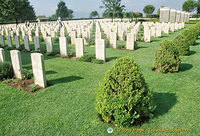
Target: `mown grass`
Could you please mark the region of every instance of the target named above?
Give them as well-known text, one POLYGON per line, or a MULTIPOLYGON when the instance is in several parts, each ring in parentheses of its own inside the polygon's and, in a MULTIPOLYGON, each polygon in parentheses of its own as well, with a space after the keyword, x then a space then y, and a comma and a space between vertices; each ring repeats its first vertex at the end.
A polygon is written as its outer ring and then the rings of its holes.
MULTIPOLYGON (((98 89, 98 86, 103 80, 105 72, 111 67, 116 58, 129 55, 134 57, 135 61, 140 65, 148 86, 153 92, 155 102, 157 106, 154 117, 150 121, 145 123, 140 126, 135 126, 126 129, 145 129, 145 133, 133 132, 117 132, 117 127, 114 127, 114 133, 110 135, 175 135, 187 135, 196 136, 200 134, 200 118, 199 114, 200 108, 200 65, 199 61, 200 51, 200 40, 198 40, 196 46, 191 46, 191 56, 181 57, 182 63, 182 69, 180 72, 172 74, 166 74, 156 73, 152 71, 152 65, 154 57, 154 52, 162 40, 171 40, 182 31, 178 31, 169 35, 165 35, 161 38, 153 38, 153 43, 145 43, 141 42, 137 43, 138 49, 134 51, 123 50, 108 48, 106 50, 106 54, 108 62, 104 64, 95 64, 59 58, 60 57, 49 56, 45 56, 45 63, 46 75, 48 82, 51 86, 41 92, 31 95, 25 92, 21 91, 0 83, 0 135, 75 135, 86 135, 101 136, 108 135, 107 129, 110 125, 101 121, 95 109, 96 90, 98 89), (192 132, 187 132, 179 133, 149 132, 148 129, 192 129, 192 132)), ((22 59, 23 67, 31 71, 30 53, 22 53, 22 59)), ((86 47, 86 52, 89 54, 94 54, 94 47, 86 47)), ((6 59, 10 62, 10 55, 9 51, 6 51, 6 59)), ((59 52, 58 44, 54 44, 54 49, 58 54, 59 52)), ((69 51, 75 47, 70 45, 69 51)), ((42 42, 42 48, 45 48, 45 44, 42 42)), ((33 42, 30 47, 33 49, 33 42)), ((192 25, 188 25, 185 27, 189 27, 192 25)))

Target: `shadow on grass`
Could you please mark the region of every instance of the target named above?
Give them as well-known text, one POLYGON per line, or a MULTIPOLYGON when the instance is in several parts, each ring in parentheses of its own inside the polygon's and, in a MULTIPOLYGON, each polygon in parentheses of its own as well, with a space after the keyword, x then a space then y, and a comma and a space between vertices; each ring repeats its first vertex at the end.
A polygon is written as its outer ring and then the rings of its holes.
POLYGON ((154 93, 154 101, 156 105, 157 106, 155 111, 154 113, 154 117, 162 116, 163 115, 169 111, 177 102, 177 97, 175 93, 154 93))
POLYGON ((109 57, 111 58, 106 58, 106 62, 109 62, 118 58, 120 57, 109 57))
POLYGON ((65 77, 57 79, 52 80, 48 80, 48 84, 53 85, 61 83, 66 83, 74 81, 84 79, 82 77, 76 76, 68 76, 70 77, 65 77))
POLYGON ((55 74, 59 72, 53 71, 46 71, 46 73, 45 71, 46 75, 51 74, 55 74))
POLYGON ((197 52, 195 51, 189 51, 191 52, 188 54, 193 55, 197 52))
POLYGON ((193 65, 185 63, 183 63, 182 62, 180 71, 184 72, 185 71, 190 70, 193 66, 193 65))

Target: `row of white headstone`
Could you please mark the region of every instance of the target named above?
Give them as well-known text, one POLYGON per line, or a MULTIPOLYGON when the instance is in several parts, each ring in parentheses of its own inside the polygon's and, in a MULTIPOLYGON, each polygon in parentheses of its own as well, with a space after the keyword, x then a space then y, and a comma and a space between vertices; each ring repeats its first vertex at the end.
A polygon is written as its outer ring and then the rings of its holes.
POLYGON ((181 22, 187 22, 189 21, 190 13, 183 11, 172 9, 167 7, 164 7, 160 8, 160 22, 166 22, 164 23, 172 22, 170 23, 181 22))
MULTIPOLYGON (((42 54, 38 53, 31 53, 31 57, 32 67, 34 78, 34 83, 39 86, 44 88, 48 86, 47 85, 45 73, 44 56, 42 54)), ((15 77, 21 79, 22 79, 22 64, 21 55, 20 51, 16 50, 11 50, 10 53, 12 65, 15 77)), ((5 53, 3 48, 0 48, 0 62, 5 62, 5 53)))

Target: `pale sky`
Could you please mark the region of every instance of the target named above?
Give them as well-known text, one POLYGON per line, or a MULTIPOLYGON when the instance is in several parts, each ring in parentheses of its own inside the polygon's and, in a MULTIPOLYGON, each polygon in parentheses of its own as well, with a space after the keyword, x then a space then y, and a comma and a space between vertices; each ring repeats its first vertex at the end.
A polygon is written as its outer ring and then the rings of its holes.
MULTIPOLYGON (((122 5, 123 3, 126 7, 126 11, 141 12, 143 13, 143 10, 144 6, 149 5, 153 5, 156 7, 155 12, 157 12, 158 8, 162 6, 166 6, 172 8, 180 10, 182 9, 182 4, 187 0, 122 0, 122 5)), ((84 17, 89 17, 90 12, 96 10, 97 10, 101 15, 104 10, 98 7, 102 5, 102 1, 100 0, 63 0, 66 4, 66 6, 74 11, 74 14, 75 18, 84 17)), ((60 0, 29 0, 31 4, 34 8, 37 16, 40 15, 50 16, 51 15, 55 13, 57 8, 57 5, 60 0)))

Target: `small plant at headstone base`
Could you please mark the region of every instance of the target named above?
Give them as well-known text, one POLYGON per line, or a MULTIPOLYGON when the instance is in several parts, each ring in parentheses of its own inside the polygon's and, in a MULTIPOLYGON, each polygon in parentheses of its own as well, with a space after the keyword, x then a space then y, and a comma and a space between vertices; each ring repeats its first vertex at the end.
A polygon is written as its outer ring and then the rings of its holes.
POLYGON ((180 68, 181 61, 179 57, 179 52, 177 48, 175 46, 172 41, 166 40, 162 42, 158 48, 155 53, 154 64, 153 63, 154 69, 157 72, 168 73, 172 73, 177 72, 181 69, 180 68))
POLYGON ((197 32, 194 28, 190 28, 185 30, 182 32, 183 37, 185 38, 187 43, 191 46, 195 45, 195 44, 197 37, 197 32))
POLYGON ((69 36, 67 36, 67 41, 70 45, 71 41, 71 37, 69 36))
POLYGON ((190 45, 187 44, 186 40, 182 35, 178 35, 173 41, 173 43, 178 50, 179 51, 179 55, 181 56, 185 56, 189 55, 190 51, 190 45))
POLYGON ((95 57, 94 55, 87 55, 87 54, 83 56, 78 59, 80 61, 89 62, 93 62, 91 61, 96 58, 95 57))
POLYGON ((26 49, 24 49, 20 52, 27 53, 31 52, 30 51, 26 49))
POLYGON ((31 72, 30 72, 26 69, 22 69, 21 74, 22 72, 22 79, 25 80, 31 79, 31 72))
POLYGON ((106 62, 104 60, 94 59, 93 58, 91 62, 95 64, 104 64, 106 62))
POLYGON ((17 49, 17 50, 22 51, 25 49, 23 45, 22 45, 18 48, 17 49))
POLYGON ((13 68, 11 63, 7 62, 0 62, 0 80, 8 79, 9 78, 13 78, 14 77, 14 73, 13 68))
POLYGON ((108 38, 103 39, 105 40, 105 47, 108 48, 110 47, 110 42, 108 38))
POLYGON ((14 50, 16 48, 7 46, 3 49, 10 50, 14 50))
POLYGON ((44 42, 45 41, 42 35, 40 35, 40 42, 44 42))
POLYGON ((56 55, 52 52, 46 52, 45 55, 48 56, 54 56, 56 55))
POLYGON ((100 116, 105 122, 113 124, 116 126, 124 127, 143 123, 144 122, 153 117, 153 113, 155 109, 155 106, 153 102, 153 98, 152 93, 148 88, 142 73, 139 65, 135 63, 134 59, 129 56, 120 58, 115 61, 113 66, 108 70, 104 78, 103 82, 100 86, 98 90, 96 99, 97 103, 96 105, 96 109, 100 116))
POLYGON ((32 92, 32 93, 40 89, 41 87, 37 85, 33 84, 29 85, 30 89, 31 87, 30 92, 32 92))
POLYGON ((69 54, 68 52, 68 57, 70 58, 75 57, 75 54, 73 50, 71 50, 69 54))
POLYGON ((117 49, 124 49, 125 47, 125 45, 123 44, 117 44, 117 49))
POLYGON ((58 37, 54 37, 53 39, 53 43, 59 43, 59 38, 58 37))

